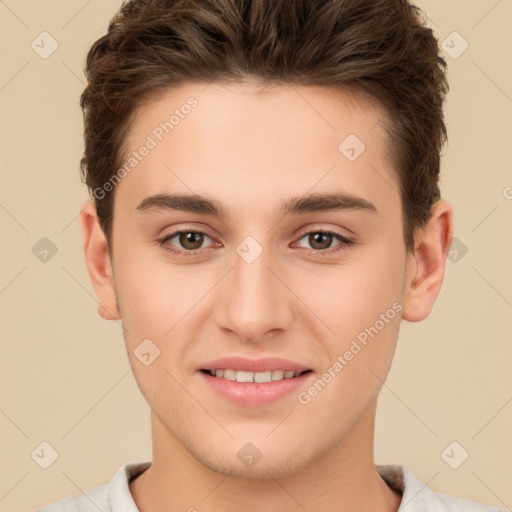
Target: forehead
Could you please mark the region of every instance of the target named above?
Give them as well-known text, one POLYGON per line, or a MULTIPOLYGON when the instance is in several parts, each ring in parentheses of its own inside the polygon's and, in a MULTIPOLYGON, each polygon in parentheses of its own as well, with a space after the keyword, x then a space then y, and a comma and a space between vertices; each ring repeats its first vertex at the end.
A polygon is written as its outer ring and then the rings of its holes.
POLYGON ((323 192, 342 189, 354 195, 362 196, 375 203, 398 202, 398 181, 390 160, 385 130, 386 114, 375 99, 344 89, 292 85, 264 86, 253 83, 214 83, 189 83, 149 96, 138 110, 126 140, 124 163, 129 171, 117 187, 116 196, 132 209, 149 195, 176 191, 213 196, 220 200, 245 205, 246 210, 267 204, 274 196, 280 199, 309 192, 323 192))

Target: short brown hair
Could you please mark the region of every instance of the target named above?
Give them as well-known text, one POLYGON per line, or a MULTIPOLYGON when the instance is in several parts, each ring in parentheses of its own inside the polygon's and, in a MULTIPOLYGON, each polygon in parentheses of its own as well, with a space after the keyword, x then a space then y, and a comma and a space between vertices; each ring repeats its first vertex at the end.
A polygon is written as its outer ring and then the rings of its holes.
POLYGON ((251 78, 265 84, 290 84, 343 87, 367 94, 376 99, 388 114, 384 124, 391 148, 391 157, 399 177, 404 239, 407 250, 413 250, 415 230, 423 227, 431 217, 431 207, 440 196, 438 185, 441 149, 447 137, 443 116, 443 102, 448 89, 445 60, 439 54, 438 43, 419 8, 404 0, 130 0, 125 2, 110 22, 107 33, 95 42, 88 53, 85 72, 88 83, 79 100, 84 113, 85 152, 81 162, 82 177, 94 197, 101 226, 111 247, 114 198, 115 189, 99 199, 94 191, 102 187, 122 164, 124 147, 137 107, 150 95, 190 81, 243 81, 251 78))

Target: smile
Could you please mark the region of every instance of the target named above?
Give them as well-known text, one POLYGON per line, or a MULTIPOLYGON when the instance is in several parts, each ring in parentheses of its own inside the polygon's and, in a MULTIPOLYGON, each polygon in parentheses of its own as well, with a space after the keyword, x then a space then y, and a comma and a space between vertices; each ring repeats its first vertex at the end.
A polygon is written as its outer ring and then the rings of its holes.
POLYGON ((312 371, 310 370, 298 371, 279 369, 258 372, 254 372, 230 369, 208 369, 203 371, 215 377, 233 381, 248 383, 265 383, 298 377, 304 373, 312 371))

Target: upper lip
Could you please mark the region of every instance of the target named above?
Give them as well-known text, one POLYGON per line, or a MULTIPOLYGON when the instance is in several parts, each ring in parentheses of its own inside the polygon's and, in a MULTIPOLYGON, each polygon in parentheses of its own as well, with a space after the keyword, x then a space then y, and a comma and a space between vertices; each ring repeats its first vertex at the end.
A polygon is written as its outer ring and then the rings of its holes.
POLYGON ((208 370, 225 369, 229 369, 245 371, 249 371, 254 373, 281 369, 288 371, 302 372, 310 369, 308 367, 293 361, 275 357, 264 357, 257 359, 251 359, 234 356, 229 357, 224 357, 207 362, 201 369, 208 370))

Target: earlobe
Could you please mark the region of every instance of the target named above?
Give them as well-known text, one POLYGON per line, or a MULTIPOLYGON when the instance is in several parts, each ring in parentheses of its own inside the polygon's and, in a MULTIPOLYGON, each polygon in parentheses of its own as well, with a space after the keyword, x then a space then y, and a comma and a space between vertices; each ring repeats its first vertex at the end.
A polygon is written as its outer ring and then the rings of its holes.
POLYGON ((118 309, 114 286, 112 269, 106 237, 101 227, 98 219, 95 205, 92 200, 87 200, 82 207, 80 215, 83 239, 83 245, 85 258, 90 278, 98 298, 98 306, 97 310, 101 317, 108 320, 116 320, 120 319, 120 314, 118 309))
POLYGON ((432 207, 432 216, 427 225, 417 233, 414 252, 408 255, 409 260, 406 278, 406 285, 402 318, 412 322, 424 320, 430 313, 439 294, 444 276, 446 260, 453 236, 453 213, 451 205, 446 200, 441 200, 432 207))

